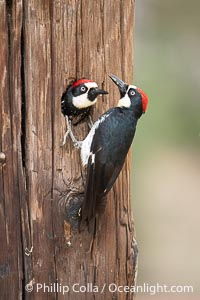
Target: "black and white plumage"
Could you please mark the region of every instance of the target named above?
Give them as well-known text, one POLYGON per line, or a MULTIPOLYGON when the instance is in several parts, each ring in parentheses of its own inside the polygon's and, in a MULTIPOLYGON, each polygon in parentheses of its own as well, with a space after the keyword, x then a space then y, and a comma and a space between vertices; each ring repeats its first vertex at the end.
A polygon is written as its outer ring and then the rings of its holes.
MULTIPOLYGON (((69 85, 66 90, 63 94, 61 100, 61 110, 66 119, 67 131, 65 134, 63 143, 64 145, 69 134, 75 146, 80 147, 82 142, 78 142, 74 136, 71 128, 71 124, 76 125, 89 116, 90 111, 91 107, 95 104, 97 100, 97 96, 101 94, 109 94, 106 91, 99 89, 97 84, 94 81, 86 79, 80 79, 69 85)), ((90 121, 91 124, 91 118, 90 121)))
POLYGON ((121 97, 119 101, 118 106, 110 109, 105 113, 96 121, 88 135, 82 144, 81 153, 81 157, 83 165, 87 166, 87 178, 85 196, 82 207, 81 217, 83 222, 88 222, 93 219, 98 211, 104 204, 104 199, 106 195, 110 190, 115 182, 122 168, 134 137, 137 123, 142 114, 146 111, 148 99, 144 92, 135 86, 131 85, 128 85, 112 74, 111 78, 118 86, 120 91, 121 97))

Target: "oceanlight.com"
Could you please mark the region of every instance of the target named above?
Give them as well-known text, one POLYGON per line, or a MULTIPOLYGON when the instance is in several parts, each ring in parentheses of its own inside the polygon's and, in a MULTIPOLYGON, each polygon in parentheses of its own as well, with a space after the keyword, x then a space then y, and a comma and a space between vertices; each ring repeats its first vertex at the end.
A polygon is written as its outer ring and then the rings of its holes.
POLYGON ((152 296, 154 295, 164 293, 183 294, 195 292, 193 286, 185 285, 186 286, 180 285, 170 285, 172 286, 157 283, 153 285, 154 284, 144 283, 143 285, 131 286, 125 286, 114 284, 116 283, 105 284, 102 286, 93 285, 92 283, 88 283, 84 285, 77 283, 72 284, 74 285, 65 285, 57 282, 49 284, 43 283, 33 283, 32 281, 25 286, 26 291, 30 293, 34 290, 38 293, 61 293, 62 295, 66 294, 70 292, 77 293, 103 293, 108 291, 112 294, 113 293, 133 293, 140 294, 138 293, 147 294, 152 296))

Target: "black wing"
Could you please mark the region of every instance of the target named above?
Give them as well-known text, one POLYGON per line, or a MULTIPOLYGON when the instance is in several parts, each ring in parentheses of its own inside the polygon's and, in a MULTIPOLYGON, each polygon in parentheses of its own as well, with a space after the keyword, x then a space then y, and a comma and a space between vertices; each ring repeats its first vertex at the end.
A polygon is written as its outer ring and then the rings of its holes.
POLYGON ((123 166, 127 154, 132 142, 135 132, 137 120, 131 115, 129 115, 128 111, 123 111, 118 108, 114 108, 109 115, 99 126, 96 130, 90 150, 91 152, 87 167, 87 176, 85 196, 82 208, 82 220, 90 221, 100 209, 104 208, 105 204, 105 197, 112 187, 116 180, 123 166))

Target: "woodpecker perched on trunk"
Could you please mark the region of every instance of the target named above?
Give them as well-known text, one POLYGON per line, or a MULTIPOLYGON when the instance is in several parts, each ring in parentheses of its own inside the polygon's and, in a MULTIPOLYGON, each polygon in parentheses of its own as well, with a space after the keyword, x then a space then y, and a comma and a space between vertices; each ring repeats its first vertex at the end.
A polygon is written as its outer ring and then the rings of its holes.
POLYGON ((87 165, 87 179, 86 183, 85 196, 82 207, 81 214, 81 222, 88 222, 95 217, 95 214, 103 207, 105 202, 104 199, 106 195, 110 190, 115 182, 122 168, 128 152, 134 137, 137 123, 138 120, 147 109, 148 99, 145 93, 140 89, 133 85, 126 84, 115 75, 111 75, 110 77, 119 89, 121 97, 118 103, 118 106, 110 109, 105 113, 96 121, 88 135, 82 144, 81 155, 83 165, 87 165))
POLYGON ((76 126, 80 122, 85 118, 89 116, 91 106, 95 104, 97 100, 97 96, 101 94, 109 94, 106 91, 99 89, 97 84, 94 81, 86 79, 79 79, 72 84, 68 86, 66 90, 63 94, 61 100, 61 110, 66 119, 67 131, 64 136, 63 146, 66 142, 66 139, 69 134, 75 146, 79 148, 82 142, 78 142, 74 136, 71 127, 71 123, 76 126))

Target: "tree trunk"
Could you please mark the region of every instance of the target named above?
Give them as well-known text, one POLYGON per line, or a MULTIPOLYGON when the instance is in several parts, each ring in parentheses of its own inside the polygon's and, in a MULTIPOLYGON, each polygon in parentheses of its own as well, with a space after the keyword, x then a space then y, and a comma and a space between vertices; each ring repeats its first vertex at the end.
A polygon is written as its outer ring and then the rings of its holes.
MULTIPOLYGON (((95 80, 98 84, 109 91, 109 96, 99 100, 93 114, 94 120, 109 108, 116 105, 119 94, 117 89, 108 78, 109 73, 114 73, 128 82, 132 82, 133 72, 133 42, 134 0, 101 0, 97 1, 87 0, 56 0, 52 1, 24 0, 0 0, 0 93, 1 97, 0 116, 0 185, 0 236, 1 240, 0 261, 0 299, 106 299, 133 299, 133 293, 109 292, 109 284, 114 283, 121 286, 132 286, 135 282, 137 254, 130 204, 130 154, 118 180, 109 194, 105 214, 97 218, 95 231, 91 234, 86 230, 77 233, 66 220, 62 202, 72 189, 83 191, 85 179, 85 174, 80 162, 80 151, 75 149, 69 139, 64 147, 61 146, 65 128, 65 121, 60 108, 60 100, 62 93, 71 79, 85 77, 95 80), (75 283, 88 287, 86 292, 75 292, 79 287, 75 283), (99 292, 91 291, 91 285, 98 286, 99 292)), ((79 140, 83 139, 88 132, 87 124, 83 123, 72 129, 79 140)))

